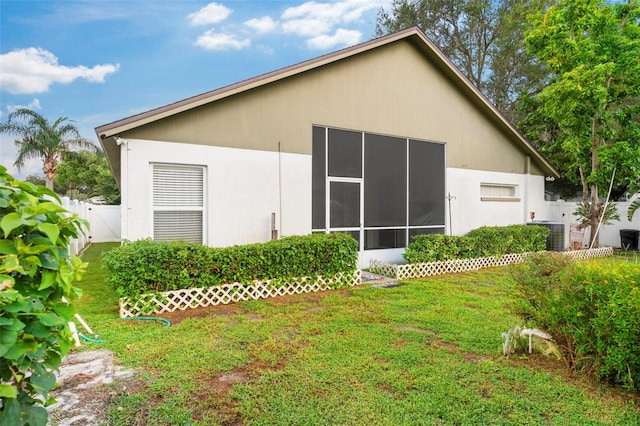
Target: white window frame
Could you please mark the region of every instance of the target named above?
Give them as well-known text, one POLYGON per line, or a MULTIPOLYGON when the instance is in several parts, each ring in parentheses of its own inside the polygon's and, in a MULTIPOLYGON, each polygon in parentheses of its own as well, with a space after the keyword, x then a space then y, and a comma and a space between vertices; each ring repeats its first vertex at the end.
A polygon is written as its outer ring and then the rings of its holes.
POLYGON ((203 165, 191 164, 167 163, 150 163, 150 186, 151 190, 150 205, 151 203, 150 234, 153 240, 155 237, 155 233, 154 229, 155 223, 155 213, 159 211, 167 212, 176 211, 196 211, 201 213, 202 217, 202 224, 201 228, 202 238, 201 244, 207 244, 207 222, 206 218, 207 204, 207 167, 203 165), (178 169, 198 169, 202 171, 202 200, 201 205, 169 205, 157 204, 154 195, 154 171, 158 167, 166 167, 178 169))
POLYGON ((519 186, 515 184, 495 183, 481 182, 480 187, 481 201, 515 202, 519 202, 522 200, 519 196, 519 186))

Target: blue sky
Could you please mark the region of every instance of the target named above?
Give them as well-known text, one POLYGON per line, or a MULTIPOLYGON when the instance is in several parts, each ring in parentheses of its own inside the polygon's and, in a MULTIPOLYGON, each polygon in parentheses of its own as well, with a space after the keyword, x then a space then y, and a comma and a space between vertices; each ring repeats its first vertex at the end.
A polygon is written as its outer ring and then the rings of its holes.
MULTIPOLYGON (((388 8, 391 0, 332 0, 298 1, 268 0, 259 1, 237 0, 211 2, 190 0, 69 1, 16 1, 0 0, 0 121, 6 121, 8 114, 17 107, 29 107, 53 121, 59 117, 67 117, 75 122, 83 136, 97 143, 94 127, 186 98, 374 38, 376 17, 381 7, 388 8)), ((0 161, 15 177, 24 178, 31 174, 42 174, 40 161, 29 162, 19 171, 13 167, 16 151, 12 136, 0 134, 0 161)))

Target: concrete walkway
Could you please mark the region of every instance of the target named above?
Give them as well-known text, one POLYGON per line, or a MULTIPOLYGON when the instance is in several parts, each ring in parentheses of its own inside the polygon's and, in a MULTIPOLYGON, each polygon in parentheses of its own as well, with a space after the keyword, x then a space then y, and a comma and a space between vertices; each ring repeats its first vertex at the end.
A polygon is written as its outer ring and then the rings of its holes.
POLYGON ((105 410, 111 403, 117 391, 110 384, 117 380, 133 377, 135 372, 123 370, 115 366, 113 362, 113 352, 106 350, 92 350, 88 351, 71 353, 64 358, 57 379, 59 386, 51 393, 58 403, 46 408, 49 412, 49 423, 54 426, 73 426, 106 424, 105 410))

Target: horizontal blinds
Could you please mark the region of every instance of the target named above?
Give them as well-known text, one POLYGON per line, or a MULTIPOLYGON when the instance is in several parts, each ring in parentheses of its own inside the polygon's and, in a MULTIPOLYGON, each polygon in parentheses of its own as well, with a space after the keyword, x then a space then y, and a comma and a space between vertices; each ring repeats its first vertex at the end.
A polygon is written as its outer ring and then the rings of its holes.
POLYGON ((167 241, 178 240, 201 244, 203 243, 204 180, 204 167, 167 164, 154 164, 153 169, 153 231, 154 239, 158 241, 167 241))
POLYGON ((154 211, 154 240, 159 241, 169 241, 178 240, 201 244, 203 241, 202 233, 203 225, 202 211, 154 211))
POLYGON ((203 207, 204 181, 204 169, 199 167, 176 165, 154 165, 153 170, 153 197, 154 207, 203 207))

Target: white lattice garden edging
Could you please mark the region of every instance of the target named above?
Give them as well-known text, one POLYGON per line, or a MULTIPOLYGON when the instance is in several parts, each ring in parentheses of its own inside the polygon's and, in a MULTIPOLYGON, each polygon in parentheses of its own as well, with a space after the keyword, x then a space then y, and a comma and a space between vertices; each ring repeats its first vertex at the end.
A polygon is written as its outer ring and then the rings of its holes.
POLYGON ((340 274, 331 278, 318 277, 314 279, 305 277, 291 282, 283 282, 283 280, 275 280, 255 281, 251 284, 234 283, 230 284, 222 284, 207 288, 196 288, 176 290, 152 294, 143 294, 136 298, 124 297, 120 299, 120 318, 142 315, 157 314, 193 308, 204 307, 243 301, 254 300, 272 297, 313 292, 347 286, 355 286, 362 283, 361 270, 357 269, 353 274, 340 274))
MULTIPOLYGON (((452 260, 410 264, 390 264, 372 260, 370 264, 370 271, 374 273, 384 275, 399 280, 411 278, 418 278, 432 276, 449 273, 464 272, 482 269, 484 268, 509 265, 509 264, 522 263, 531 253, 522 253, 518 254, 507 254, 501 257, 492 257, 469 259, 456 259, 452 260)), ((609 256, 613 255, 613 247, 602 247, 600 248, 560 252, 558 253, 577 259, 586 259, 609 256)))

